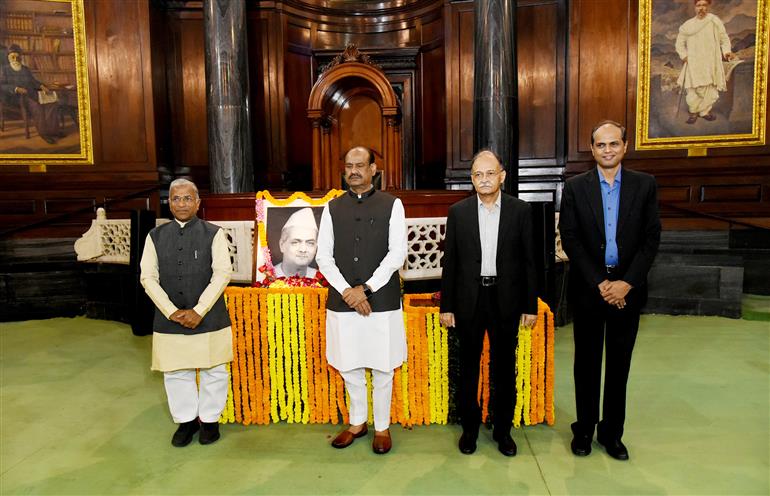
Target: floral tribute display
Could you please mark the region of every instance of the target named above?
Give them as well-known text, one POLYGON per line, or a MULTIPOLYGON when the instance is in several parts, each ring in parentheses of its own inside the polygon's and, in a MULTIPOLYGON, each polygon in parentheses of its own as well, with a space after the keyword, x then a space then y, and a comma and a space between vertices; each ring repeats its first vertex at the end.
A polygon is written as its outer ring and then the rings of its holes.
MULTIPOLYGON (((282 421, 290 423, 348 423, 347 400, 342 376, 327 363, 325 353, 325 308, 328 290, 321 287, 275 287, 228 287, 225 294, 232 323, 234 359, 230 366, 231 378, 226 407, 220 419, 220 423, 264 424, 282 421)), ((407 335, 408 359, 394 374, 393 400, 391 404, 391 422, 407 427, 415 425, 444 424, 455 419, 452 378, 456 377, 457 336, 439 324, 439 309, 428 294, 404 295, 404 316, 407 335)), ((545 303, 539 302, 537 323, 532 329, 520 328, 517 352, 517 399, 514 426, 554 422, 553 393, 553 344, 554 338, 553 315, 545 303)), ((484 419, 488 420, 489 388, 489 348, 485 341, 479 385, 479 393, 484 419)), ((369 383, 371 402, 371 378, 367 374, 369 383)))

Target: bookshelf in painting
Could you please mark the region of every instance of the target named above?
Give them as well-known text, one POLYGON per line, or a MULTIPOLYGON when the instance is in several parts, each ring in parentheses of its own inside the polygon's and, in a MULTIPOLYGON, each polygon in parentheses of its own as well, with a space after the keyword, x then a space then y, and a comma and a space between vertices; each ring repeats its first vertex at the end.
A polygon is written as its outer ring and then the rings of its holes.
POLYGON ((22 50, 22 61, 32 72, 39 81, 52 88, 74 88, 76 80, 75 53, 71 11, 53 10, 45 12, 0 11, 0 42, 6 49, 13 45, 18 45, 22 50))

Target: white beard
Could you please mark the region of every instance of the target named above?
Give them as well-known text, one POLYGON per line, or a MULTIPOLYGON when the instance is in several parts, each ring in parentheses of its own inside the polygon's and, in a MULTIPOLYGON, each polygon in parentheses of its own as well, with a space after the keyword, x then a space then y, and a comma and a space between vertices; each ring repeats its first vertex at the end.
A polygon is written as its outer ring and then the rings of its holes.
POLYGON ((18 72, 19 71, 22 69, 22 63, 18 61, 9 61, 9 62, 11 69, 18 72))

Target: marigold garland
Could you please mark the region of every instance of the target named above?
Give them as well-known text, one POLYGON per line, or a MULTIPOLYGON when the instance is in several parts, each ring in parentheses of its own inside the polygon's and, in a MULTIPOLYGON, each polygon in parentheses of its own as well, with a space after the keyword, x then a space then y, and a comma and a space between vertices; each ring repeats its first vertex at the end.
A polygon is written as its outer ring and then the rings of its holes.
MULTIPOLYGON (((277 288, 233 288, 226 289, 226 298, 232 323, 234 362, 229 366, 230 378, 227 401, 220 422, 251 424, 266 424, 282 420, 306 423, 329 423, 348 422, 348 408, 342 377, 325 360, 325 306, 328 290, 324 288, 303 287, 277 288)), ((449 417, 449 332, 439 323, 438 306, 411 305, 416 300, 423 302, 432 295, 404 295, 404 314, 408 352, 407 361, 395 371, 390 421, 406 426, 446 423, 449 417)), ((537 324, 531 329, 520 327, 516 358, 517 390, 514 425, 545 422, 553 426, 554 338, 553 314, 543 302, 539 302, 537 324)), ((480 364, 480 399, 486 421, 489 397, 488 342, 480 364)))

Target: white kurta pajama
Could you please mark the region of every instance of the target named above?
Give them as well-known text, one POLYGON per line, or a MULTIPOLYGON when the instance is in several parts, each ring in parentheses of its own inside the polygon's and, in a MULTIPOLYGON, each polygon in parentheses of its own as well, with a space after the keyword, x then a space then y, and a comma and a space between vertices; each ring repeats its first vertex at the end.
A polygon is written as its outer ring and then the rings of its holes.
MULTIPOLYGON (((204 422, 217 422, 226 403, 229 375, 224 364, 233 360, 231 326, 216 331, 190 335, 153 332, 152 369, 164 372, 164 380, 170 411, 175 422, 180 423, 191 421, 199 417, 204 422), (196 369, 200 369, 200 388, 196 383, 196 369)), ((203 318, 220 298, 230 280, 232 269, 227 242, 223 231, 219 229, 212 242, 212 275, 208 285, 200 296, 194 310, 203 318)), ((178 310, 160 284, 157 253, 152 239, 148 234, 140 264, 141 270, 140 280, 146 292, 157 308, 167 319, 178 310)), ((182 228, 187 223, 176 221, 182 228)))
MULTIPOLYGON (((327 309, 326 333, 327 339, 326 352, 327 360, 333 367, 342 372, 351 400, 351 425, 358 425, 365 422, 368 415, 367 408, 366 388, 359 384, 365 368, 373 368, 375 388, 373 405, 376 431, 386 430, 390 421, 390 405, 393 369, 398 367, 406 360, 407 352, 403 312, 400 308, 392 311, 374 312, 367 316, 363 316, 354 311, 348 312, 338 312, 327 309)), ((388 252, 372 275, 365 283, 375 293, 386 284, 394 273, 403 266, 407 253, 405 212, 401 201, 397 199, 393 203, 388 229, 388 252)), ((344 278, 335 262, 333 221, 327 204, 323 211, 319 230, 317 260, 319 269, 331 286, 341 294, 351 286, 344 278)))
POLYGON ((708 115, 719 97, 719 91, 726 91, 726 78, 722 61, 724 54, 731 52, 731 44, 723 23, 717 16, 709 13, 702 20, 695 17, 688 20, 680 26, 675 45, 677 53, 682 60, 687 59, 676 84, 687 90, 686 99, 689 113, 704 116, 708 115))

